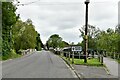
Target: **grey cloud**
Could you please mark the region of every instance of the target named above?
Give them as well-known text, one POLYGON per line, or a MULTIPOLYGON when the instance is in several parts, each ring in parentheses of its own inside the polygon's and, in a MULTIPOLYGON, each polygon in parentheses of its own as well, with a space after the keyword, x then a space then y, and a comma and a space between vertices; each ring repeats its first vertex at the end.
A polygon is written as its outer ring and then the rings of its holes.
POLYGON ((120 2, 119 0, 118 7, 118 22, 120 25, 120 2))
MULTIPOLYGON (((81 39, 79 39, 79 35, 80 33, 78 29, 84 25, 85 17, 85 9, 84 0, 65 0, 41 0, 41 4, 40 2, 39 2, 35 4, 27 6, 22 6, 18 7, 18 13, 20 13, 23 20, 30 18, 31 18, 33 22, 36 27, 35 27, 37 31, 41 34, 41 39, 43 40, 44 44, 45 42, 49 36, 55 33, 57 33, 61 35, 66 41, 72 41, 77 42, 81 39), (61 5, 44 5, 42 2, 63 2, 61 1, 68 2, 82 2, 82 4, 75 4, 65 5, 67 4, 61 5)), ((101 28, 102 29, 107 29, 109 27, 114 28, 117 23, 117 11, 116 4, 108 3, 109 4, 101 3, 96 3, 94 4, 90 3, 89 8, 89 24, 94 25, 101 28)), ((23 1, 23 3, 27 3, 27 1, 23 0, 21 0, 21 2, 23 1)), ((30 0, 29 2, 33 1, 34 0, 30 0)), ((99 0, 97 1, 101 1, 102 0, 99 0)), ((95 0, 93 0, 94 3, 95 0)), ((102 1, 104 2, 103 0, 102 1)))
POLYGON ((65 41, 70 42, 68 41, 72 42, 76 42, 74 43, 80 42, 81 38, 80 40, 79 34, 80 35, 79 29, 80 28, 76 27, 71 29, 61 31, 60 34, 63 38, 65 41))

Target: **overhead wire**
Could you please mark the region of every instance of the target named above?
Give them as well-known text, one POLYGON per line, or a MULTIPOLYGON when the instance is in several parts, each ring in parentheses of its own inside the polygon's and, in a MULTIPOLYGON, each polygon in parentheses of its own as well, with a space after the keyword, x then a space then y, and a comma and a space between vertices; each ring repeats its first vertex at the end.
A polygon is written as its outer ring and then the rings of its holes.
MULTIPOLYGON (((38 4, 43 5, 71 5, 84 4, 83 2, 41 2, 38 4)), ((36 1, 25 3, 20 4, 20 2, 18 2, 17 6, 22 6, 29 5, 39 2, 41 0, 36 0, 36 1)), ((104 1, 102 2, 91 2, 92 4, 101 3, 114 3, 109 1, 104 1)))
POLYGON ((15 5, 19 6, 23 6, 32 4, 37 2, 41 0, 38 0, 31 2, 26 3, 22 4, 24 3, 20 4, 21 3, 17 0, 16 0, 17 2, 17 4, 15 5))

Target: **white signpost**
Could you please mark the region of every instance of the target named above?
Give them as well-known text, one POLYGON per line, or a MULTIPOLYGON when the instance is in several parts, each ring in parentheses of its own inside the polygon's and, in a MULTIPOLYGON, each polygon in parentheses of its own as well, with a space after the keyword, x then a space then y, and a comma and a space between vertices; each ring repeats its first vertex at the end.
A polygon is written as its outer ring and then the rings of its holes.
POLYGON ((82 47, 80 46, 72 46, 72 50, 73 52, 78 51, 82 51, 82 47))
MULTIPOLYGON (((72 63, 74 63, 74 52, 80 52, 82 51, 82 47, 80 46, 71 46, 72 56, 72 63)), ((80 57, 80 53, 79 54, 80 57)))

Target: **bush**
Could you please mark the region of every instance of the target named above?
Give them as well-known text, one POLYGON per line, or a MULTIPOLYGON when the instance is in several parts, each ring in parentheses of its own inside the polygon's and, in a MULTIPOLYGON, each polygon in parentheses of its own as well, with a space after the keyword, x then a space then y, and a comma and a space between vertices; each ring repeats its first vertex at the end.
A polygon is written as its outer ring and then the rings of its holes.
POLYGON ((16 53, 14 49, 12 49, 10 53, 11 54, 7 54, 3 56, 2 55, 2 60, 6 60, 16 58, 21 57, 21 55, 17 54, 16 53))

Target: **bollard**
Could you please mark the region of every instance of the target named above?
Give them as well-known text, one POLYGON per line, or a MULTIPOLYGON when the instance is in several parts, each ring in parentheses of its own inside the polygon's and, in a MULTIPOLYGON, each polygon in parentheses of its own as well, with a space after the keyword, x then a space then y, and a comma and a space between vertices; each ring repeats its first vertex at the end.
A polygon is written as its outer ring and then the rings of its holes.
POLYGON ((94 58, 94 56, 95 52, 93 50, 92 52, 92 58, 94 58))
POLYGON ((61 51, 61 57, 63 57, 63 51, 61 51))
POLYGON ((74 52, 72 52, 72 65, 74 62, 74 52))
POLYGON ((113 54, 113 59, 115 59, 115 51, 113 54))
POLYGON ((79 60, 80 58, 80 51, 79 53, 79 60))
POLYGON ((119 52, 117 58, 118 60, 119 58, 119 52))
POLYGON ((106 51, 106 56, 107 58, 108 54, 106 51))
POLYGON ((67 52, 66 54, 66 60, 67 58, 67 52))
POLYGON ((103 55, 101 55, 101 63, 103 66, 103 55))
POLYGON ((67 52, 67 59, 69 59, 69 52, 67 52))
POLYGON ((64 56, 64 52, 62 50, 61 52, 61 57, 63 57, 64 56))
POLYGON ((70 62, 70 51, 69 54, 69 59, 68 59, 70 62))
POLYGON ((62 57, 64 57, 64 50, 62 53, 62 57))
POLYGON ((98 52, 98 59, 100 63, 100 54, 98 52))

